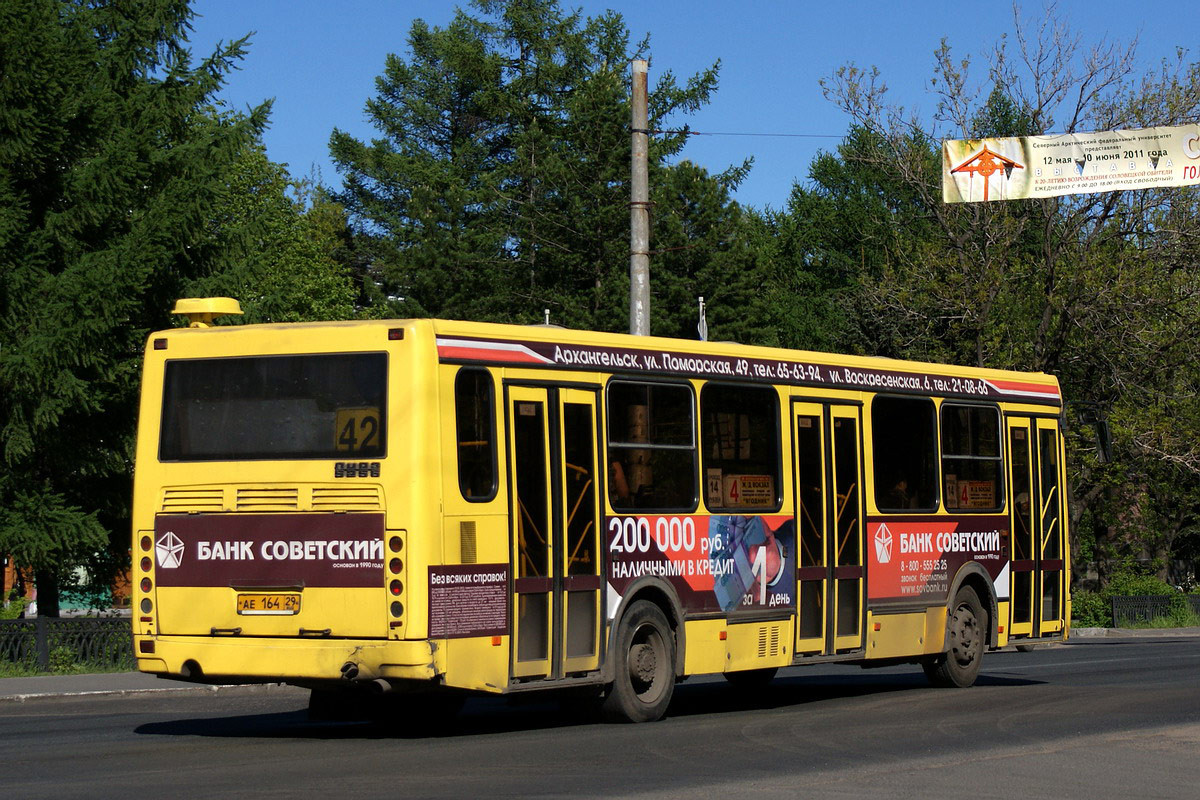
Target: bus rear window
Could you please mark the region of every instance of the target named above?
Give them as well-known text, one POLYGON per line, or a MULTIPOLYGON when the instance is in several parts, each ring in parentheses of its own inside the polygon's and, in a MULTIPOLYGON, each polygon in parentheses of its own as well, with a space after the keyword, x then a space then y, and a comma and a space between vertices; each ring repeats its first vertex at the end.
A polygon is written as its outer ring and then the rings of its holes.
POLYGON ((246 357, 167 361, 166 367, 159 456, 162 461, 369 458, 385 456, 387 359, 384 353, 335 354, 246 357))

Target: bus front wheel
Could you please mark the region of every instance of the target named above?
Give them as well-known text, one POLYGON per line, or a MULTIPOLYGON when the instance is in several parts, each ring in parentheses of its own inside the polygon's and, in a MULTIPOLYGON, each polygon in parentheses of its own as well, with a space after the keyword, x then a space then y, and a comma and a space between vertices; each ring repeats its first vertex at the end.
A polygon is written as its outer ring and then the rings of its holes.
POLYGON ((614 679, 605 696, 602 708, 605 718, 611 721, 646 722, 657 720, 664 715, 671 699, 674 687, 675 639, 664 613, 652 603, 640 599, 632 604, 622 618, 616 639, 614 653, 614 679))
POLYGON ((946 635, 946 651, 933 660, 923 663, 925 674, 933 685, 948 687, 968 687, 974 683, 978 675, 985 646, 987 617, 976 593, 972 588, 964 586, 958 590, 950 609, 946 635))

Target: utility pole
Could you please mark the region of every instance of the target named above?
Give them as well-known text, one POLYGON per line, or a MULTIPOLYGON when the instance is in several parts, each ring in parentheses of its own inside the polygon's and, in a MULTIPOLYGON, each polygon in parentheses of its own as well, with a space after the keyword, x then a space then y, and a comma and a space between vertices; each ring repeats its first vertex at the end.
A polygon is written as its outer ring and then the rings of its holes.
POLYGON ((636 335, 650 335, 649 257, 650 226, 649 221, 648 162, 648 64, 646 60, 637 59, 632 62, 632 158, 631 183, 630 333, 636 335))

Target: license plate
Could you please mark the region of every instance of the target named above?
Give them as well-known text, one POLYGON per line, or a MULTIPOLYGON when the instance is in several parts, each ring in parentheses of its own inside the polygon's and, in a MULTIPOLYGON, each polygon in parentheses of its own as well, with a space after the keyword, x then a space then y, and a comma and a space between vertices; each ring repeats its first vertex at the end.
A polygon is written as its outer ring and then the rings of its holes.
POLYGON ((301 596, 297 594, 267 594, 238 594, 236 598, 236 610, 239 615, 294 615, 299 613, 301 605, 301 596))

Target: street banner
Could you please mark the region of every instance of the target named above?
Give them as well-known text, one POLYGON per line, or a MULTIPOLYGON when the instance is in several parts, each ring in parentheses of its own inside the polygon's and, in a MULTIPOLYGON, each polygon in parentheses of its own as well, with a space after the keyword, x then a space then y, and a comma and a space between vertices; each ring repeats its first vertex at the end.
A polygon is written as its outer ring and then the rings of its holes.
POLYGON ((1200 123, 1181 126, 1012 138, 949 140, 943 141, 943 200, 948 203, 1044 198, 1063 195, 1194 185, 1200 184, 1200 123))

